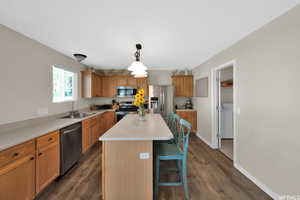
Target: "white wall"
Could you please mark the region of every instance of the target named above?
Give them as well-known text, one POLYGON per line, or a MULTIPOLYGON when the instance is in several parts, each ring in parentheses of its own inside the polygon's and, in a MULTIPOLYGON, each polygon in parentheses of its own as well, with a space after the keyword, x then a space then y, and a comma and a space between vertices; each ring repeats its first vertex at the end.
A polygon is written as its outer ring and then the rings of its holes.
MULTIPOLYGON (((300 101, 299 83, 300 65, 300 6, 297 7, 245 38, 231 47, 220 53, 194 69, 195 79, 206 76, 210 77, 212 68, 219 66, 232 60, 236 60, 236 99, 237 107, 240 108, 240 115, 236 115, 237 158, 236 163, 271 190, 270 194, 294 194, 292 195, 300 194, 300 161, 299 157, 300 147, 299 143, 300 139, 299 128, 300 117, 299 113, 300 101)), ((212 142, 211 99, 211 84, 208 98, 194 98, 195 107, 198 109, 198 125, 202 137, 209 142, 212 142)))
MULTIPOLYGON (((52 103, 52 65, 57 64, 62 65, 67 69, 71 71, 78 72, 84 69, 84 66, 61 54, 10 29, 0 24, 0 48, 1 62, 0 67, 1 71, 0 76, 0 109, 1 113, 0 118, 0 124, 19 121, 39 117, 38 110, 41 108, 48 108, 49 115, 69 111, 71 108, 71 103, 52 103)), ((76 104, 76 108, 88 107, 88 101, 79 98, 76 104)))
POLYGON ((149 81, 149 85, 171 85, 172 83, 172 78, 171 80, 172 72, 171 70, 150 70, 148 71, 149 81))

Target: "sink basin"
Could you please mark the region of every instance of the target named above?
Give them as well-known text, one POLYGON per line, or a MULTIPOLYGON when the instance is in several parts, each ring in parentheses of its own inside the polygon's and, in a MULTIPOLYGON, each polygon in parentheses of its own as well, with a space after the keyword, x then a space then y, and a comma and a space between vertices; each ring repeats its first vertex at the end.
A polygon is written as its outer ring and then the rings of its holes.
POLYGON ((95 114, 97 113, 76 113, 72 115, 69 115, 61 117, 61 119, 73 119, 84 118, 95 114))

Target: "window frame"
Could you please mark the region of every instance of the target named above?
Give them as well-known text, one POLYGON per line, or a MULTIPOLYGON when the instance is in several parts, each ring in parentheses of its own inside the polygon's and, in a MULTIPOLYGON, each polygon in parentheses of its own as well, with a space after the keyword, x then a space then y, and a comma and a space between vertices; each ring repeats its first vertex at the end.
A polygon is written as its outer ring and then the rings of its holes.
POLYGON ((77 92, 78 88, 77 86, 78 74, 75 72, 68 70, 64 69, 64 68, 59 66, 53 65, 52 68, 52 103, 58 103, 69 102, 73 102, 77 100, 77 92), (72 74, 72 96, 70 97, 65 96, 65 77, 64 73, 66 72, 72 74), (54 92, 54 87, 55 89, 54 82, 54 74, 55 70, 60 71, 59 85, 60 95, 59 97, 55 97, 54 92))

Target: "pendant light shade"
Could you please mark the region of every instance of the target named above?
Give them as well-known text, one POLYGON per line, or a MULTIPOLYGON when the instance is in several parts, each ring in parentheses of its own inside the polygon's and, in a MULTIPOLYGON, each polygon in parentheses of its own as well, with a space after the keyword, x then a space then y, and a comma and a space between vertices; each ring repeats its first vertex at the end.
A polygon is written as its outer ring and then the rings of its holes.
POLYGON ((146 73, 147 67, 141 62, 140 61, 140 50, 142 49, 142 45, 140 44, 136 44, 136 46, 137 52, 136 50, 135 55, 136 61, 133 62, 128 69, 130 72, 131 70, 131 74, 135 76, 133 77, 139 78, 143 77, 147 77, 147 71, 146 73))
POLYGON ((144 70, 144 71, 148 69, 147 68, 142 62, 138 61, 134 61, 130 66, 128 69, 129 71, 144 70))

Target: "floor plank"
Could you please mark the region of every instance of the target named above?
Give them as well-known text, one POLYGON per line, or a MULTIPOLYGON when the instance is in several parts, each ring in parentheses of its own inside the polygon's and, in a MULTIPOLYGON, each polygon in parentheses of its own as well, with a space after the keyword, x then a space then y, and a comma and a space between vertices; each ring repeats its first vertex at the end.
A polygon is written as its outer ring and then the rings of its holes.
MULTIPOLYGON (((192 136, 190 142, 188 162, 188 170, 190 195, 192 200, 271 200, 271 198, 261 190, 253 183, 233 167, 232 161, 217 150, 213 150, 204 143, 196 136, 192 136)), ((54 182, 41 193, 37 199, 44 200, 99 200, 101 196, 100 185, 100 176, 101 172, 100 157, 100 148, 96 145, 86 154, 82 158, 76 166, 63 177, 54 182)), ((184 195, 182 187, 160 187, 159 200, 183 200, 184 195)), ((177 178, 176 174, 174 175, 162 175, 164 179, 172 180, 177 178)))

